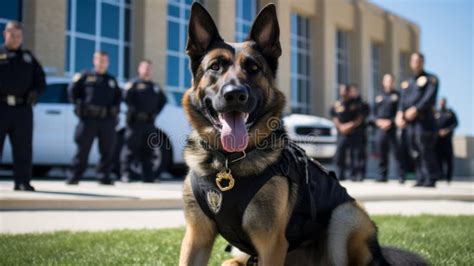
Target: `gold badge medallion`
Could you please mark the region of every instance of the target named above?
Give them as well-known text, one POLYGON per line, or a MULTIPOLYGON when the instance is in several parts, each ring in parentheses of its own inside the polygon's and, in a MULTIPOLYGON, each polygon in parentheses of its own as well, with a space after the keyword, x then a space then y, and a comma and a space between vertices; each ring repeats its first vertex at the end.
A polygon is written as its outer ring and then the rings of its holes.
POLYGON ((403 81, 401 84, 401 88, 403 89, 407 89, 409 86, 409 85, 408 81, 403 81))
POLYGON ((426 76, 420 76, 417 80, 416 82, 418 87, 420 87, 420 88, 425 86, 428 80, 426 76))
POLYGON ((233 188, 235 183, 235 181, 231 173, 231 170, 228 168, 216 174, 216 184, 221 191, 227 191, 233 188))
POLYGON ((1 54, 0 55, 0 60, 4 60, 7 59, 7 54, 5 53, 1 54))
POLYGON ((79 73, 77 73, 73 76, 72 81, 75 82, 76 82, 80 80, 81 76, 81 74, 79 73))

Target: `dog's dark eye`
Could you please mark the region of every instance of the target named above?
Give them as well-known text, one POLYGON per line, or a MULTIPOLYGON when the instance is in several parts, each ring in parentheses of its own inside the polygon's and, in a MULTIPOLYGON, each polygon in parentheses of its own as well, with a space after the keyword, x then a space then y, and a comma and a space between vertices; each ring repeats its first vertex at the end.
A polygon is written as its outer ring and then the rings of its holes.
POLYGON ((257 64, 253 63, 249 63, 246 68, 247 72, 250 74, 255 74, 259 72, 260 71, 260 67, 257 64))
POLYGON ((220 64, 216 62, 217 63, 213 63, 209 68, 210 69, 213 71, 219 71, 221 69, 221 65, 220 64))

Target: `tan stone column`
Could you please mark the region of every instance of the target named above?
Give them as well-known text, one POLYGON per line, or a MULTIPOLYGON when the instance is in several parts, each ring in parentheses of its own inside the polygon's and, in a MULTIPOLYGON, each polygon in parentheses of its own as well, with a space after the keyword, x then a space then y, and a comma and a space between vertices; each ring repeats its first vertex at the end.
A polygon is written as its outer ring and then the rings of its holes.
POLYGON ((206 0, 206 7, 213 18, 215 22, 221 36, 225 41, 230 42, 235 42, 235 35, 236 1, 234 0, 206 0))
POLYGON ((66 48, 66 31, 67 1, 61 0, 23 0, 23 19, 25 40, 24 47, 31 50, 41 63, 48 74, 55 75, 64 75, 66 48))
POLYGON ((132 30, 133 34, 132 45, 131 76, 135 75, 137 65, 141 59, 148 59, 153 61, 153 79, 165 87, 166 79, 167 32, 167 1, 155 0, 143 0, 141 1, 133 1, 133 22, 132 30))

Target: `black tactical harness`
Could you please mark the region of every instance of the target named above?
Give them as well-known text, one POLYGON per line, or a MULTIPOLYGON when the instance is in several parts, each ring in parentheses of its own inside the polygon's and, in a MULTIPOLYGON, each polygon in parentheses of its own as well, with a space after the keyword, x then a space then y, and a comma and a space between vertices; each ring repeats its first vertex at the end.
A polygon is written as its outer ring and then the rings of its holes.
POLYGON ((261 173, 255 176, 235 177, 235 184, 233 188, 227 191, 220 191, 216 184, 216 173, 206 176, 198 176, 191 171, 191 181, 193 193, 205 214, 216 223, 218 231, 229 243, 244 252, 253 256, 258 255, 248 235, 242 228, 242 221, 244 213, 249 203, 264 184, 274 176, 284 176, 288 178, 290 189, 296 185, 298 189, 298 196, 286 232, 286 237, 289 243, 289 251, 293 250, 306 240, 318 239, 328 224, 332 211, 339 205, 353 200, 339 183, 334 173, 328 171, 318 162, 308 158, 302 149, 290 141, 286 141, 279 159, 276 163, 268 167, 261 173))

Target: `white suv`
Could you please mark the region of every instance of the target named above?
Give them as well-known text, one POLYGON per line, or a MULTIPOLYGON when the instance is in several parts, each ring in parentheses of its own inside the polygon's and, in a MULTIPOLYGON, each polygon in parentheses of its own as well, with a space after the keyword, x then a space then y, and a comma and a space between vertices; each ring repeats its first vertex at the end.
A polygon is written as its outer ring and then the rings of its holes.
MULTIPOLYGON (((76 145, 73 139, 75 127, 79 122, 73 111, 74 105, 68 101, 67 88, 71 79, 63 77, 47 77, 47 89, 39 98, 37 104, 34 108, 33 145, 33 169, 36 175, 44 175, 54 166, 69 166, 76 149, 76 145)), ((162 145, 160 149, 156 149, 153 163, 155 171, 161 172, 162 170, 173 169, 184 165, 182 151, 191 128, 185 117, 183 110, 174 102, 173 97, 168 97, 168 102, 154 123, 161 131, 168 145, 162 145)), ((122 144, 123 129, 125 125, 125 115, 126 107, 124 103, 121 107, 120 121, 117 127, 117 132, 119 136, 118 144, 122 144)), ((2 164, 8 166, 12 165, 11 148, 10 143, 5 141, 2 164)), ((95 165, 99 159, 99 153, 97 147, 97 141, 95 141, 89 156, 90 165, 95 165)), ((140 170, 138 165, 132 168, 139 172, 140 170)), ((118 146, 116 153, 120 150, 118 146)))
POLYGON ((283 118, 284 124, 290 139, 294 140, 297 143, 305 150, 308 156, 325 161, 330 161, 335 155, 337 147, 336 143, 337 141, 337 131, 333 122, 327 119, 315 116, 296 114, 291 114, 283 118))

